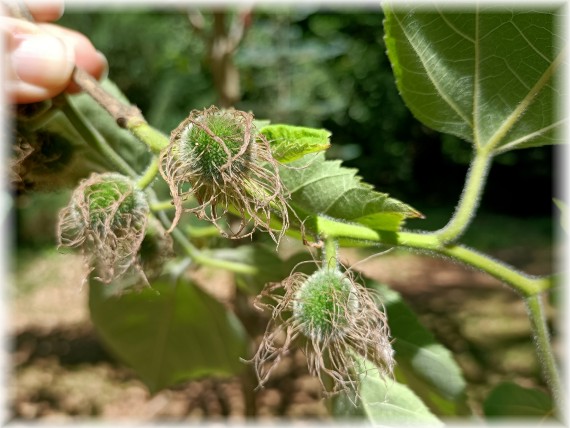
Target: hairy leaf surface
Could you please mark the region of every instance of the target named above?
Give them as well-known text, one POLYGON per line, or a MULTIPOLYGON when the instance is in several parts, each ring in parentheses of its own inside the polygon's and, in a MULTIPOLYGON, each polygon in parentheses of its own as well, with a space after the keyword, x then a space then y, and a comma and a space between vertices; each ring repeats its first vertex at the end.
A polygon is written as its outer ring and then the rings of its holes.
POLYGON ((117 294, 112 285, 104 285, 92 280, 90 286, 90 297, 89 302, 92 320, 103 341, 123 362, 132 367, 152 392, 183 381, 204 376, 231 376, 245 368, 238 358, 247 356, 247 335, 239 320, 219 302, 190 282, 180 279, 176 281, 163 277, 140 291, 128 291, 117 294))
POLYGON ((356 175, 357 170, 343 167, 340 161, 327 161, 322 153, 312 156, 307 156, 282 168, 280 173, 285 186, 291 194, 291 205, 307 214, 316 214, 362 224, 374 229, 389 231, 397 231, 405 218, 423 217, 421 213, 404 203, 392 198, 388 194, 376 192, 371 185, 362 182, 360 177, 356 175))
POLYGON ((557 81, 562 74, 561 32, 556 27, 556 12, 545 8, 531 11, 482 6, 477 10, 456 12, 398 2, 393 8, 386 3, 385 40, 398 87, 406 103, 416 117, 427 126, 442 132, 453 134, 473 143, 477 147, 489 145, 498 152, 519 148, 563 142, 555 134, 563 121, 556 114, 556 100, 561 97, 560 86, 557 81))

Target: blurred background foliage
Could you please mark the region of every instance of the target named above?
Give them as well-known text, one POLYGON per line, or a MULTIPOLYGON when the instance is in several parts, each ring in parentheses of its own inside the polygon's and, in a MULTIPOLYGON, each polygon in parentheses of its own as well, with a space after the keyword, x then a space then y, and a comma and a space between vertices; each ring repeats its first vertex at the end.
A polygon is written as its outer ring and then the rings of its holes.
MULTIPOLYGON (((250 10, 218 10, 217 22, 211 9, 191 10, 186 7, 174 9, 89 9, 83 6, 68 7, 59 24, 82 31, 107 56, 110 65, 109 76, 135 105, 139 106, 151 124, 168 133, 192 110, 220 103, 220 89, 216 86, 210 54, 217 32, 232 33, 237 26, 244 31, 230 60, 237 70, 239 79, 235 107, 253 112, 257 118, 279 123, 326 128, 333 132, 329 157, 344 159, 347 166, 356 167, 367 182, 426 213, 429 221, 411 221, 409 227, 426 228, 443 226, 459 197, 470 157, 470 145, 452 136, 439 134, 426 128, 413 118, 398 94, 383 41, 381 8, 326 9, 304 6, 267 6, 250 10), (429 220, 432 211, 437 218, 429 220)), ((522 217, 552 215, 553 159, 556 148, 548 147, 510 152, 497 157, 490 174, 481 209, 489 213, 522 217)))

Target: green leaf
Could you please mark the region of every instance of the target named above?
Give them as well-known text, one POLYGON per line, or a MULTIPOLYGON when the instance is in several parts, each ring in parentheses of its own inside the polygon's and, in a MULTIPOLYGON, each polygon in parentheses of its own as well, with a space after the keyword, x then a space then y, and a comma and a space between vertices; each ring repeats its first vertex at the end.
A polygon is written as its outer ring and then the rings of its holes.
POLYGON ((360 177, 356 175, 357 170, 342 167, 340 161, 326 161, 323 153, 313 157, 300 159, 287 166, 282 167, 280 172, 283 182, 291 195, 291 204, 303 221, 303 215, 318 214, 338 219, 362 224, 374 229, 386 231, 397 231, 405 218, 422 218, 423 215, 411 207, 393 198, 389 198, 388 194, 376 192, 371 185, 362 182, 360 177))
POLYGON ((330 138, 331 134, 328 130, 278 124, 263 127, 260 131, 269 141, 274 158, 281 163, 288 163, 301 158, 307 154, 323 151, 330 147, 330 138))
POLYGON ((561 96, 557 81, 561 75, 562 43, 555 27, 557 15, 549 10, 530 11, 481 6, 477 11, 469 12, 465 10, 452 12, 399 2, 397 6, 385 8, 385 40, 398 87, 405 102, 416 117, 424 124, 439 131, 456 135, 480 147, 490 145, 496 152, 563 142, 555 133, 563 122, 555 113, 556 104, 555 97, 561 96))
POLYGON ((397 363, 398 378, 406 382, 428 405, 435 413, 443 415, 458 415, 468 413, 465 394, 466 382, 459 367, 450 351, 435 340, 431 332, 422 325, 413 311, 402 299, 400 294, 386 286, 367 280, 367 286, 377 291, 385 308, 392 337, 394 338, 393 346, 397 363))
MULTIPOLYGON (((107 111, 96 102, 87 93, 81 93, 70 98, 72 101, 81 112, 90 122, 110 145, 116 151, 132 166, 139 171, 149 162, 152 156, 147 147, 128 131, 118 126, 115 120, 111 117, 107 111)), ((126 104, 131 104, 128 100, 116 85, 111 80, 107 79, 100 83, 104 89, 116 98, 126 104)))
POLYGON ((236 317, 219 302, 191 283, 181 279, 176 281, 163 277, 140 291, 125 291, 117 293, 119 285, 104 285, 94 280, 91 281, 89 303, 92 320, 100 337, 119 359, 134 369, 152 392, 187 380, 205 376, 233 376, 245 367, 238 359, 247 355, 247 336, 244 328, 236 317))
POLYGON ((373 363, 358 357, 360 361, 361 370, 359 390, 360 396, 358 407, 354 407, 350 401, 345 396, 336 402, 334 410, 337 416, 357 416, 362 415, 367 418, 370 422, 384 426, 388 424, 427 426, 443 426, 444 424, 431 412, 417 395, 405 385, 390 379, 381 378, 373 363))
POLYGON ((504 382, 495 387, 488 396, 485 401, 483 406, 484 414, 489 417, 516 417, 527 416, 539 418, 553 417, 554 413, 554 406, 550 397, 542 391, 536 389, 524 388, 516 384, 508 382, 504 382))

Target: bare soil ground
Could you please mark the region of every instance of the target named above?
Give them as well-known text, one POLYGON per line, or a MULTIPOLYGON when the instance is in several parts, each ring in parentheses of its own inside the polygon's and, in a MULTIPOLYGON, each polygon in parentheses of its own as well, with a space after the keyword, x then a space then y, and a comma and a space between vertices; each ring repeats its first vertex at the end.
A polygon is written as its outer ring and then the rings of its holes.
MULTIPOLYGON (((249 414, 259 420, 296 419, 329 420, 326 403, 321 397, 318 382, 308 375, 302 352, 296 352, 282 364, 266 389, 251 394, 254 385, 245 385, 242 378, 197 380, 151 395, 133 372, 116 361, 100 343, 89 319, 86 289, 81 290, 81 261, 79 257, 49 252, 28 259, 25 264, 17 266, 14 285, 11 289, 8 332, 12 345, 10 352, 12 367, 8 382, 9 409, 13 419, 22 421, 69 422, 93 418, 98 421, 160 422, 245 421, 249 414)), ((502 380, 513 380, 524 386, 543 386, 533 348, 529 324, 523 303, 517 295, 488 276, 448 261, 411 254, 388 254, 358 265, 358 269, 374 279, 389 284, 401 293, 439 340, 453 351, 469 383, 470 405, 479 413, 482 399, 492 386, 502 380)), ((551 273, 553 262, 551 251, 539 249, 514 249, 494 255, 533 274, 551 273)), ((355 262, 359 257, 353 250, 343 254, 347 262, 355 262)), ((220 274, 226 285, 230 277, 220 274)), ((217 273, 205 272, 208 277, 217 273)))

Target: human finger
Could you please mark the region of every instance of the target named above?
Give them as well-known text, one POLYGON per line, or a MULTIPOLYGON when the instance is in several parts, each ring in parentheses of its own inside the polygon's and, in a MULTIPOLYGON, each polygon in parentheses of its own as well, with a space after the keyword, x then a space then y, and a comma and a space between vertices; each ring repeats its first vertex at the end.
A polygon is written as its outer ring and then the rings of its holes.
POLYGON ((64 4, 63 0, 29 0, 22 2, 18 0, 2 0, 0 3, 2 15, 9 16, 16 18, 26 18, 30 17, 37 22, 46 22, 56 20, 62 16, 64 9, 64 4))
MULTIPOLYGON (((108 63, 104 55, 96 49, 90 40, 84 35, 76 31, 52 24, 41 24, 40 28, 56 36, 64 41, 69 46, 73 48, 74 52, 76 65, 97 79, 101 79, 106 75, 108 68, 108 63)), ((73 84, 67 89, 71 92, 75 92, 79 89, 73 84)))
POLYGON ((19 103, 29 103, 50 98, 65 90, 70 81, 75 62, 75 51, 62 40, 54 35, 44 31, 36 25, 19 19, 4 17, 0 17, 0 28, 5 37, 6 48, 4 65, 7 78, 7 94, 9 99, 19 103))

